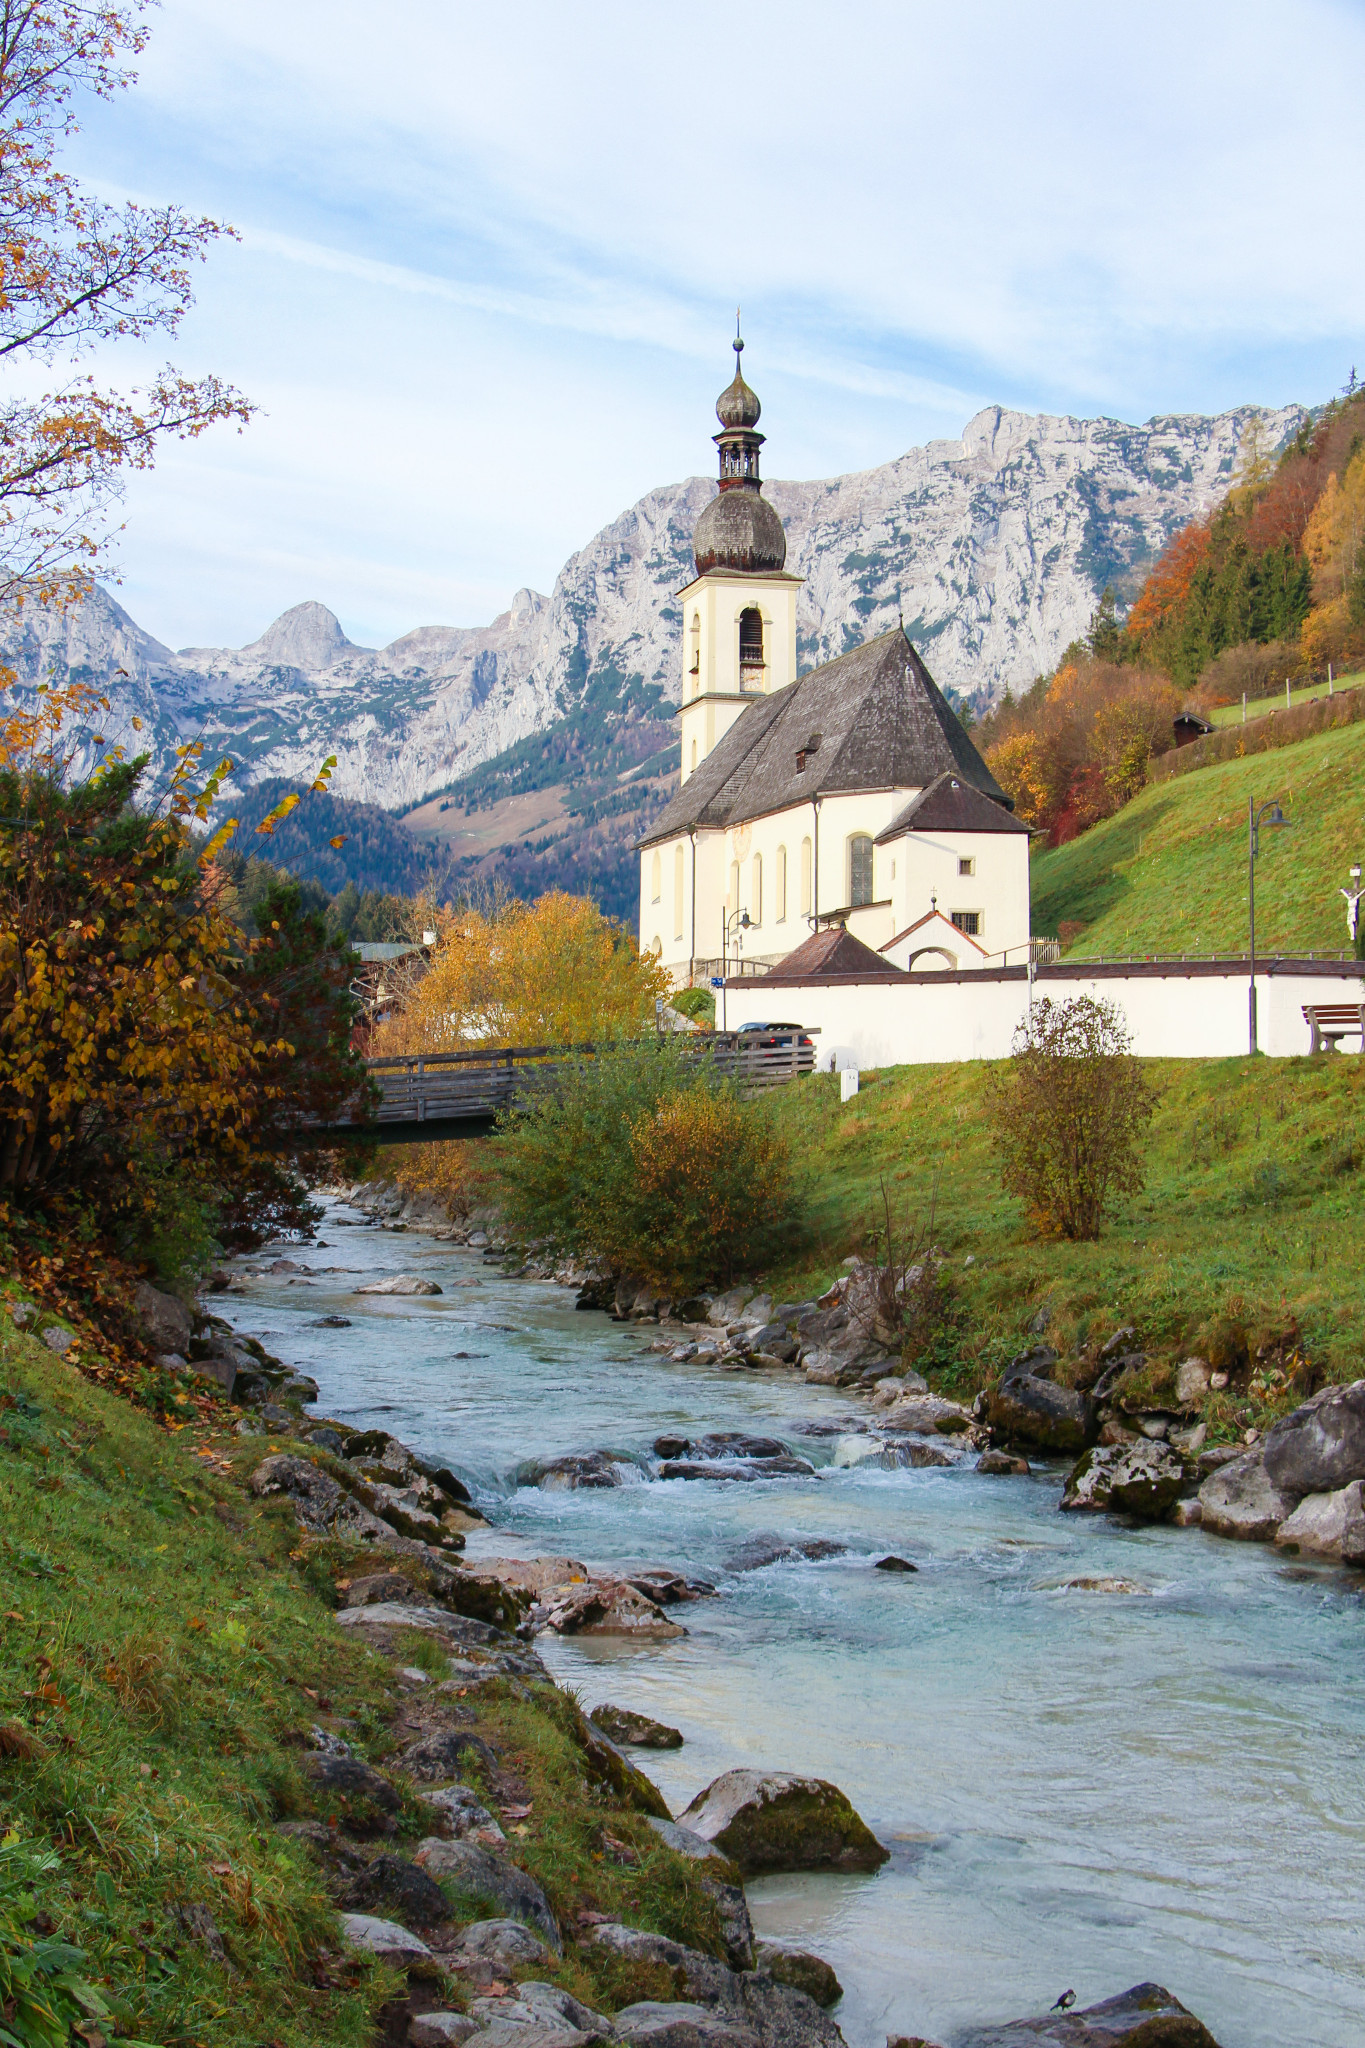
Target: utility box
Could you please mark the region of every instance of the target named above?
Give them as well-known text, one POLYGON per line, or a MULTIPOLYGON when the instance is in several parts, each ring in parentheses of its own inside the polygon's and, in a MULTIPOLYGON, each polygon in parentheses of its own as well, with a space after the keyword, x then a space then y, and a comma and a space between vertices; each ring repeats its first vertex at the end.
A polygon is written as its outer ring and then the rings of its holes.
POLYGON ((841 1095, 841 1103, 846 1103, 859 1093, 859 1070, 855 1067, 845 1067, 840 1071, 841 1095))

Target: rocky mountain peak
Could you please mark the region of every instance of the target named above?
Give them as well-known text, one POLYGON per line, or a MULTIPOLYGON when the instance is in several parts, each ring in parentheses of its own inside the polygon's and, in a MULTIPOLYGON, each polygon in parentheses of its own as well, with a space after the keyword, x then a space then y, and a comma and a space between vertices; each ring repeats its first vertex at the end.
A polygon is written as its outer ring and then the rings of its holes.
POLYGON ((291 667, 306 672, 324 669, 353 649, 334 613, 317 601, 306 601, 289 609, 276 620, 257 641, 242 649, 242 654, 265 663, 291 667))

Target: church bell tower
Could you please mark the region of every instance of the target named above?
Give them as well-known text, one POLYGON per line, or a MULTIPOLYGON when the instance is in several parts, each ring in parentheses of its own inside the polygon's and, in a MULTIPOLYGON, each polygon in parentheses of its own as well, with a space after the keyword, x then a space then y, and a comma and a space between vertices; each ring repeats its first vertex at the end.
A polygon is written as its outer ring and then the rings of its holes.
POLYGON ((682 777, 684 784, 753 699, 785 687, 796 680, 796 594, 803 579, 785 572, 786 536, 777 511, 762 495, 758 456, 765 437, 756 430, 762 407, 743 377, 739 361, 744 345, 737 332, 735 377, 715 405, 721 431, 713 437, 719 452, 719 489, 699 518, 694 533, 695 578, 677 595, 683 619, 682 777))

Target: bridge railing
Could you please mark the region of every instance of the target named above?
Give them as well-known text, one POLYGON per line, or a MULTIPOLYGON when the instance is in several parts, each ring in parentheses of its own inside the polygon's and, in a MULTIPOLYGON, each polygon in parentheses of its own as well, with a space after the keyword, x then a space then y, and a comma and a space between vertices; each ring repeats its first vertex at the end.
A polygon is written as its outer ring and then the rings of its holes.
MULTIPOLYGON (((592 1043, 566 1047, 535 1046, 475 1048, 456 1052, 391 1055, 367 1061, 367 1070, 380 1095, 369 1121, 381 1125, 490 1119, 523 1097, 552 1086, 565 1067, 594 1057, 600 1049, 592 1043)), ((756 1032, 699 1033, 678 1047, 688 1064, 706 1062, 737 1083, 746 1096, 784 1084, 812 1071, 816 1057, 811 1034, 801 1029, 756 1032)))

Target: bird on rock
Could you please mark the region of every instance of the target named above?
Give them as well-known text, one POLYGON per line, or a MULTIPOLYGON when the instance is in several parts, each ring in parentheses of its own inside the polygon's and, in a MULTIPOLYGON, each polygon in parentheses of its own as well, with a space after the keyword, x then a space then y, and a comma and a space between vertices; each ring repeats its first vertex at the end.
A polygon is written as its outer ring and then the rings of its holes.
POLYGON ((1067 1989, 1058 1999, 1050 2011, 1067 2011, 1074 2005, 1076 1998, 1076 1992, 1072 1989, 1067 1989))

